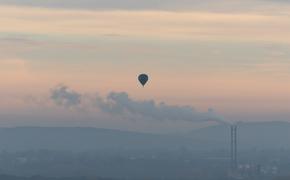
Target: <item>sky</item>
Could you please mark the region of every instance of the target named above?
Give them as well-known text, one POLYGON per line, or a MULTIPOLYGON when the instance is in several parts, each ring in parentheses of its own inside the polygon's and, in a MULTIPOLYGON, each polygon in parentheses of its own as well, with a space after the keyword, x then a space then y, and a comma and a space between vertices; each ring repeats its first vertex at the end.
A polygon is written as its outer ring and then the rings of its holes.
POLYGON ((0 0, 0 99, 0 126, 82 126, 156 132, 178 132, 208 125, 210 119, 217 123, 221 122, 258 121, 290 121, 290 0, 182 0, 82 0, 0 0), (139 73, 146 73, 151 77, 149 82, 144 89, 136 80, 139 73))

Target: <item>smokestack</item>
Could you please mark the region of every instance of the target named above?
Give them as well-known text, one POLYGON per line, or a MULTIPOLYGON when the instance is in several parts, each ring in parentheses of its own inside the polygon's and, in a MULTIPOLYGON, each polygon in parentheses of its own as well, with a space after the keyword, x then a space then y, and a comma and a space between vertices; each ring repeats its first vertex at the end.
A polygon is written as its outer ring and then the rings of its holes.
POLYGON ((238 163, 237 154, 237 127, 235 124, 234 129, 234 165, 235 171, 238 167, 238 163))
POLYGON ((231 124, 230 129, 230 136, 231 140, 230 144, 231 148, 230 146, 231 154, 231 168, 233 171, 234 167, 234 137, 233 139, 234 135, 234 128, 231 124))
POLYGON ((234 167, 234 141, 233 139, 234 135, 233 126, 231 126, 231 168, 233 171, 234 167))
POLYGON ((235 125, 231 125, 231 167, 232 171, 233 171, 237 170, 238 166, 237 155, 238 151, 237 153, 237 126, 235 125))

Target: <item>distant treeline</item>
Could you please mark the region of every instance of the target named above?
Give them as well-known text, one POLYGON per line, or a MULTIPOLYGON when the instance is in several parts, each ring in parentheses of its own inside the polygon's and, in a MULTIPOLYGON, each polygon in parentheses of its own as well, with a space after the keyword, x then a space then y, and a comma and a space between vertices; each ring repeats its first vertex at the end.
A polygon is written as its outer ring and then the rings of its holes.
POLYGON ((290 176, 285 177, 287 176, 283 177, 279 177, 274 179, 275 180, 290 180, 290 176))
POLYGON ((114 180, 116 179, 104 178, 98 177, 94 178, 80 177, 73 177, 69 178, 71 177, 59 178, 51 178, 39 176, 27 177, 22 177, 6 175, 0 175, 0 179, 3 180, 114 180))
MULTIPOLYGON (((23 177, 8 175, 0 175, 0 179, 3 180, 115 180, 117 179, 105 178, 97 177, 93 178, 83 177, 71 177, 57 178, 37 176, 29 177, 23 177)), ((289 180, 290 178, 290 176, 286 176, 288 177, 279 177, 272 179, 268 179, 271 180, 289 180)), ((253 178, 247 178, 244 180, 257 180, 256 178, 252 179, 253 178)), ((120 178, 119 180, 121 180, 120 178)))

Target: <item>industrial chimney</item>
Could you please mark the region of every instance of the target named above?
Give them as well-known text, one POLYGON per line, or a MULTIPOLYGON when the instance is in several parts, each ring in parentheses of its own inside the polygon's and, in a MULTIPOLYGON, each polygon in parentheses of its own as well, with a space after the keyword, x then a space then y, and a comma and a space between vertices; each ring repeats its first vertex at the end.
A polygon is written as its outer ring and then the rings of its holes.
POLYGON ((236 171, 238 167, 237 152, 238 154, 237 147, 237 125, 231 125, 231 167, 232 171, 236 171))

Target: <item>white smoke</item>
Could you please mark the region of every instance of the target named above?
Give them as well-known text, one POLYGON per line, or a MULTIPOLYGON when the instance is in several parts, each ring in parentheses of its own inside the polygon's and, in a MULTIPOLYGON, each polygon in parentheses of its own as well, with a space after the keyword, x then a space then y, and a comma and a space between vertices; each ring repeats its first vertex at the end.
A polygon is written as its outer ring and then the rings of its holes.
MULTIPOLYGON (((97 96, 93 97, 91 96, 87 96, 70 89, 67 86, 61 85, 54 88, 51 92, 51 100, 56 104, 60 106, 66 107, 81 106, 83 102, 91 102, 90 108, 96 108, 96 110, 115 116, 126 115, 134 116, 138 117, 142 117, 142 119, 149 119, 162 121, 166 120, 171 121, 177 121, 200 122, 206 122, 211 121, 221 123, 225 123, 222 117, 216 114, 213 109, 209 109, 209 110, 205 112, 200 112, 196 111, 193 107, 189 106, 185 106, 169 105, 163 102, 158 103, 153 100, 135 100, 129 97, 128 93, 122 92, 113 92, 109 93, 106 97, 97 96)), ((88 107, 87 103, 86 105, 82 107, 88 107)))
POLYGON ((50 97, 53 102, 58 105, 68 107, 77 106, 81 104, 81 100, 82 96, 81 94, 71 89, 64 85, 59 85, 57 86, 51 90, 51 95, 50 97))

